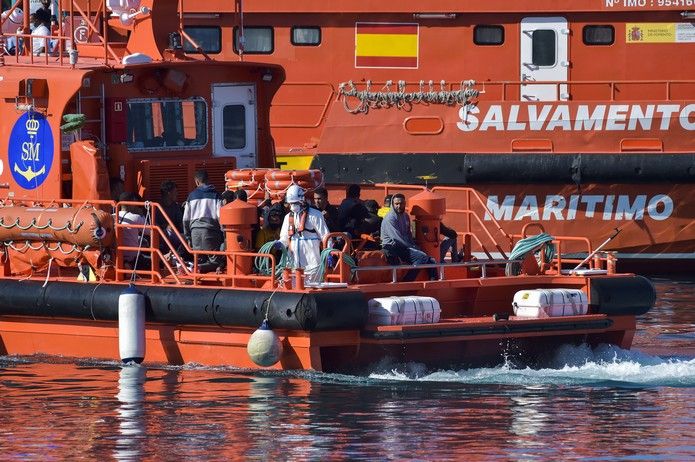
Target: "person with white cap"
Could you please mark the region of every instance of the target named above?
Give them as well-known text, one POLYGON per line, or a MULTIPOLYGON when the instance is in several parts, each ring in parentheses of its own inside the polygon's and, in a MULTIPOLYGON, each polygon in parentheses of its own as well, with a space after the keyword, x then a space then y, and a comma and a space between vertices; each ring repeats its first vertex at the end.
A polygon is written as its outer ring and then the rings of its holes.
POLYGON ((280 233, 280 242, 289 249, 294 268, 303 268, 306 276, 306 283, 318 282, 317 277, 321 262, 321 240, 330 232, 321 212, 313 208, 309 207, 305 199, 305 190, 294 183, 288 188, 285 201, 290 205, 290 212, 284 218, 280 233))

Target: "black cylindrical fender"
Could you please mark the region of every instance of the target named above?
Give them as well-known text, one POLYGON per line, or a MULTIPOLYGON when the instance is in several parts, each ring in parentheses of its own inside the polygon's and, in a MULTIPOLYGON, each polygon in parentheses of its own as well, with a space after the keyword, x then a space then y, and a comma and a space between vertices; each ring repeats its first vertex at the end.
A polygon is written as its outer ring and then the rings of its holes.
POLYGON ((635 275, 631 276, 599 277, 590 279, 590 296, 592 311, 609 315, 639 315, 647 313, 654 305, 656 300, 656 293, 653 285, 650 280, 642 276, 635 275))
MULTIPOLYGON (((151 286, 141 285, 137 288, 146 296, 146 321, 176 324, 258 327, 267 315, 271 328, 309 331, 351 329, 360 329, 366 324, 368 316, 367 302, 361 292, 351 290, 304 292, 262 291, 239 289, 201 288, 186 288, 170 286, 151 286)), ((47 317, 60 317, 101 320, 118 320, 118 298, 126 286, 115 284, 92 284, 64 282, 50 282, 44 286, 41 282, 33 281, 0 280, 0 314, 47 317)))

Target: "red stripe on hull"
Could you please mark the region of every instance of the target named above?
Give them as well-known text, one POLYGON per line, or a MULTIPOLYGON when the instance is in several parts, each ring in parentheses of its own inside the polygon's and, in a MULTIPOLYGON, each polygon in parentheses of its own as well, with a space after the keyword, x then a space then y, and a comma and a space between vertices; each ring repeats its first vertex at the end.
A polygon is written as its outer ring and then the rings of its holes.
POLYGON ((375 24, 363 25, 358 23, 356 26, 356 30, 357 34, 418 34, 418 24, 404 24, 400 25, 396 24, 375 24))
POLYGON ((356 56, 355 63, 356 67, 376 67, 399 68, 418 68, 418 57, 383 57, 361 56, 356 56))

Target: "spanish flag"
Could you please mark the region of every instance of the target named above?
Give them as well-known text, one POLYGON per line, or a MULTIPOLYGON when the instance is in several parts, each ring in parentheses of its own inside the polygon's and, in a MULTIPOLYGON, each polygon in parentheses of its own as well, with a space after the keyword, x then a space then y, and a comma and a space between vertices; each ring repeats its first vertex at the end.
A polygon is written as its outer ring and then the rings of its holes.
POLYGON ((356 23, 355 46, 355 67, 388 68, 418 68, 418 24, 414 23, 356 23))

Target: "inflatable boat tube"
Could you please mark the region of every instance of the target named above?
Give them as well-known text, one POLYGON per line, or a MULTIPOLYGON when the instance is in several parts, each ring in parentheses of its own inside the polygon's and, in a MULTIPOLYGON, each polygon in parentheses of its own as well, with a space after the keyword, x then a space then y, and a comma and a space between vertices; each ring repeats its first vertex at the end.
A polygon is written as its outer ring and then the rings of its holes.
MULTIPOLYGON (((313 331, 348 329, 359 329, 366 325, 368 314, 367 302, 360 291, 318 292, 307 293, 289 292, 277 292, 211 288, 196 288, 142 285, 137 288, 146 296, 146 322, 197 325, 217 325, 223 327, 244 327, 257 328, 263 320, 267 309, 270 326, 274 329, 313 331)), ((66 282, 49 282, 44 288, 42 282, 32 281, 0 280, 0 315, 13 315, 47 317, 54 318, 59 317, 116 321, 118 317, 118 299, 125 286, 117 284, 90 284, 66 282)))
POLYGON ((637 275, 633 276, 623 276, 592 278, 590 282, 590 296, 592 311, 609 315, 641 315, 646 313, 654 306, 656 299, 656 293, 651 281, 644 277, 637 275))

